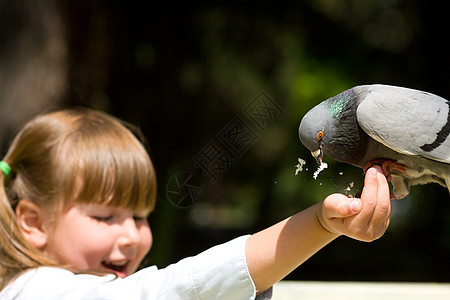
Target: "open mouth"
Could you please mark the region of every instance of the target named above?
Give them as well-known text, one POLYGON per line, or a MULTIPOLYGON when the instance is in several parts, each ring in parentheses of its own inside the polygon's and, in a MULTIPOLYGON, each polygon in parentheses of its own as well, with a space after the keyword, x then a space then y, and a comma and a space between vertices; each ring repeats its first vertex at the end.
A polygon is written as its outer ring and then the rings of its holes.
POLYGON ((122 278, 126 277, 127 269, 129 262, 130 261, 116 262, 103 261, 101 264, 102 264, 103 268, 110 270, 117 274, 117 276, 121 277, 122 278))

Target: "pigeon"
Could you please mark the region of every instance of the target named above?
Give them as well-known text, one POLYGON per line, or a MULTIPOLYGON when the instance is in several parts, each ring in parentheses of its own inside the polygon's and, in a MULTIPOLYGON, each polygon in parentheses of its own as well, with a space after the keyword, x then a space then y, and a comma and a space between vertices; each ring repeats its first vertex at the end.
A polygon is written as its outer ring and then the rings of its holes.
POLYGON ((322 102, 306 113, 299 126, 299 138, 303 145, 311 151, 318 164, 322 164, 324 153, 334 160, 350 164, 366 170, 376 164, 381 166, 392 186, 391 199, 401 199, 410 193, 410 186, 422 184, 437 183, 450 190, 450 101, 431 93, 397 86, 375 84, 356 86, 322 102))

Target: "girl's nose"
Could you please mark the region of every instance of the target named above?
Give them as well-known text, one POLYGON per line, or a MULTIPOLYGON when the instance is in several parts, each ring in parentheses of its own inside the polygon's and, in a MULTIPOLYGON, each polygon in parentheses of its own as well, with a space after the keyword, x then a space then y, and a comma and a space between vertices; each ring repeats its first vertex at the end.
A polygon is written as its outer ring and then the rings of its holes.
POLYGON ((120 247, 133 247, 137 246, 140 242, 140 237, 138 229, 135 222, 134 218, 127 218, 122 224, 122 233, 118 241, 120 247))

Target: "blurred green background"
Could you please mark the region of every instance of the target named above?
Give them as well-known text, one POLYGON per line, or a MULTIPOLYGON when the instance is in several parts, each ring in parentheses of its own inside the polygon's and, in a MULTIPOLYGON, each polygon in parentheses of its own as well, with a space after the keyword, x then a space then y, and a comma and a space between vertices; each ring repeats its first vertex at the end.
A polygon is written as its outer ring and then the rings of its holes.
MULTIPOLYGON (((266 2, 250 1, 191 1, 183 4, 135 1, 37 0, 1 0, 0 5, 0 140, 4 154, 13 135, 23 123, 36 113, 59 107, 88 106, 100 109, 139 126, 147 138, 159 183, 157 210, 149 217, 154 236, 154 245, 144 264, 164 266, 240 235, 255 232, 322 200, 330 193, 339 192, 356 194, 362 186, 363 175, 360 169, 324 158, 330 166, 315 180, 311 177, 317 166, 311 156, 298 140, 297 129, 302 116, 317 103, 355 85, 377 83, 396 85, 424 90, 450 99, 449 56, 450 45, 446 40, 448 14, 443 2, 411 0, 319 0, 266 2), (298 157, 306 160, 308 169, 294 176, 298 157), (260 113, 262 125, 252 119, 251 109, 260 113), (216 155, 205 170, 198 162, 216 155), (230 141, 241 147, 237 153, 230 150, 230 141), (353 181, 354 187, 350 193, 345 190, 353 181)), ((409 197, 394 202, 391 225, 384 237, 370 244, 340 237, 287 277, 294 280, 450 281, 450 202, 448 190, 436 185, 413 187, 409 197)))

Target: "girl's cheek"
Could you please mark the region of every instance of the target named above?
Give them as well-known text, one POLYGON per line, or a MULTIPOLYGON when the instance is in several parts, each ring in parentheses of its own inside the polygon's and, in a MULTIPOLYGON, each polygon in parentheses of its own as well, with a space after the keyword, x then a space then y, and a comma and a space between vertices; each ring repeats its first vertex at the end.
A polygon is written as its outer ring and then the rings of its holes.
POLYGON ((147 254, 150 250, 152 246, 153 240, 152 232, 151 231, 149 227, 147 225, 147 228, 140 228, 141 241, 139 247, 138 259, 139 259, 141 263, 142 261, 147 254))
POLYGON ((145 229, 144 236, 144 246, 146 250, 145 252, 147 253, 151 248, 153 243, 153 236, 150 227, 148 227, 145 229))

